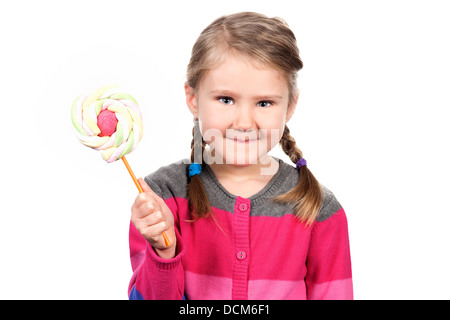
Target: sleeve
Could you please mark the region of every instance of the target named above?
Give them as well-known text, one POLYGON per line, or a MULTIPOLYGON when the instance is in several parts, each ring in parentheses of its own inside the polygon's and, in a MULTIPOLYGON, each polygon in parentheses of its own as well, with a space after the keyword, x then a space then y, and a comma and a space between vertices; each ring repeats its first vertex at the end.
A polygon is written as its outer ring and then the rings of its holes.
POLYGON ((170 259, 164 259, 159 257, 155 252, 152 247, 137 230, 132 223, 130 223, 129 240, 130 252, 130 256, 133 273, 128 289, 128 295, 130 300, 179 300, 183 298, 184 290, 184 273, 181 259, 185 252, 185 248, 177 224, 177 208, 175 202, 164 198, 160 189, 157 185, 146 178, 146 181, 155 193, 162 197, 174 215, 175 221, 175 230, 177 242, 176 254, 174 258, 170 259))
POLYGON ((307 290, 307 300, 353 300, 353 289, 351 263, 347 220, 345 212, 334 197, 324 207, 323 211, 328 212, 315 222, 312 228, 310 243, 307 260, 307 274, 305 279, 307 290))

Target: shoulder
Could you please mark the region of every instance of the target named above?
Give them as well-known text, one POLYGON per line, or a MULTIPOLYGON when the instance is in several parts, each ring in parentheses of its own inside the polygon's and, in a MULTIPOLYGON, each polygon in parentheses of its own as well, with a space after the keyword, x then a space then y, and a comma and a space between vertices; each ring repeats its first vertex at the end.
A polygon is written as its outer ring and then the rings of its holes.
POLYGON ((323 192, 323 196, 322 205, 318 215, 316 219, 319 223, 326 220, 343 208, 333 193, 328 189, 324 186, 322 185, 323 192))
POLYGON ((162 167, 155 171, 145 177, 146 182, 154 192, 164 199, 171 197, 186 197, 186 187, 187 183, 188 171, 190 160, 188 159, 183 159, 178 161, 162 167))
MULTIPOLYGON (((316 219, 317 222, 321 222, 327 220, 342 209, 341 205, 331 190, 321 184, 322 189, 323 193, 322 204, 316 219)), ((280 168, 283 172, 283 177, 281 177, 283 182, 282 186, 280 188, 280 192, 283 193, 288 191, 295 187, 300 177, 296 168, 290 164, 283 161, 275 157, 274 158, 280 161, 280 168)))

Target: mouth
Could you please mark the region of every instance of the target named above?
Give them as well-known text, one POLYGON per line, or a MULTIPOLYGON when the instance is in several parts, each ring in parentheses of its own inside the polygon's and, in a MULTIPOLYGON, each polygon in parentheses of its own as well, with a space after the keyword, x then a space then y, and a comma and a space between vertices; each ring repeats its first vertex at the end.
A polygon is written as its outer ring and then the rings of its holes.
POLYGON ((241 143, 245 144, 250 143, 257 141, 257 139, 248 139, 250 138, 240 139, 235 138, 233 139, 227 138, 227 139, 232 141, 236 143, 241 143))

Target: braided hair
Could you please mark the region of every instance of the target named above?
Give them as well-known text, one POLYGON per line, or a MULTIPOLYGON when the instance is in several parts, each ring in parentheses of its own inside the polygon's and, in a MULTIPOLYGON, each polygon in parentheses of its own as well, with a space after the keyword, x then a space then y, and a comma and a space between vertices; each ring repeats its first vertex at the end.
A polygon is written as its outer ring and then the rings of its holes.
MULTIPOLYGON (((286 193, 278 196, 271 200, 280 204, 288 203, 293 205, 295 214, 297 218, 309 225, 315 220, 320 209, 323 197, 322 193, 322 189, 320 184, 305 164, 299 168, 299 179, 297 185, 292 189, 286 193)), ((294 138, 290 134, 289 128, 285 125, 284 131, 280 143, 282 149, 292 162, 296 164, 303 156, 301 151, 297 146, 294 138)))

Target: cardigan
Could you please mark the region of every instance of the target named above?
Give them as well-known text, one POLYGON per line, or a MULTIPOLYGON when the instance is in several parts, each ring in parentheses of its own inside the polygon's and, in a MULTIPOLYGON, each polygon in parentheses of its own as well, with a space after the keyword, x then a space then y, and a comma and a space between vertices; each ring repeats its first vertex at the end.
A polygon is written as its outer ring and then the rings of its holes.
POLYGON ((294 216, 292 205, 272 203, 270 198, 289 191, 296 185, 300 177, 296 168, 273 156, 279 163, 279 169, 264 188, 249 198, 244 198, 230 193, 221 185, 208 164, 203 167, 200 176, 212 208, 213 217, 203 218, 193 222, 189 207, 186 188, 188 180, 189 159, 184 159, 161 168, 144 178, 152 190, 163 199, 174 215, 175 233, 177 241, 176 254, 172 259, 160 258, 131 222, 129 235, 130 255, 133 273, 128 289, 129 299, 221 299, 257 300, 276 299, 353 299, 353 291, 348 226, 345 212, 331 191, 324 187, 324 198, 317 219, 308 227, 294 216))

